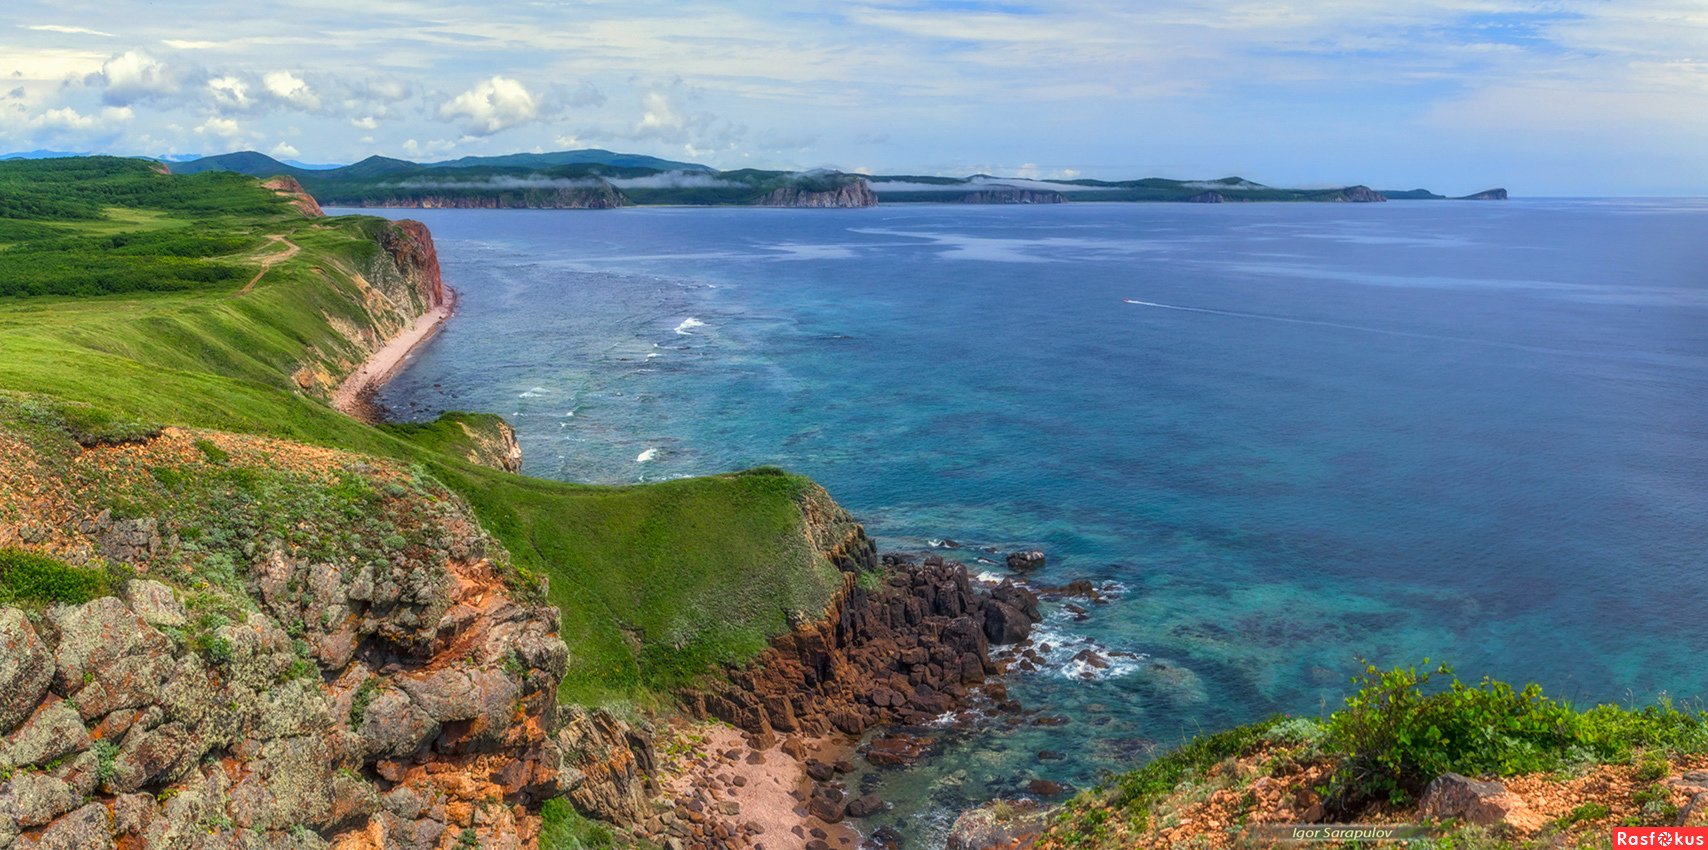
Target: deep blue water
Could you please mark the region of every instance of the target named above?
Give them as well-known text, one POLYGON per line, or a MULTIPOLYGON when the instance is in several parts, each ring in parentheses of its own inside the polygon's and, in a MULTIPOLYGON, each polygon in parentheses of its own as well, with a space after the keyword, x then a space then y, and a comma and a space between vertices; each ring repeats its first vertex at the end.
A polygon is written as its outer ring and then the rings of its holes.
POLYGON ((459 408, 503 413, 517 425, 530 474, 600 482, 642 481, 774 463, 816 477, 889 547, 918 549, 941 537, 979 546, 1043 548, 1052 558, 1046 581, 1086 576, 1121 582, 1125 594, 1078 624, 1054 613, 1052 636, 1146 655, 1088 683, 1069 665, 1014 680, 1021 702, 1067 712, 1068 726, 947 732, 948 753, 930 766, 868 780, 905 805, 886 817, 921 835, 954 804, 1046 777, 1081 785, 1159 742, 1278 711, 1315 712, 1338 703, 1360 656, 1386 665, 1445 658, 1465 673, 1535 681, 1578 701, 1708 696, 1708 239, 1708 202, 1563 200, 1365 205, 1069 205, 1057 207, 882 207, 868 210, 656 209, 597 212, 410 211, 431 226, 461 312, 381 397, 406 417, 459 408), (1064 761, 1037 762, 1043 748, 1066 751, 1064 761))

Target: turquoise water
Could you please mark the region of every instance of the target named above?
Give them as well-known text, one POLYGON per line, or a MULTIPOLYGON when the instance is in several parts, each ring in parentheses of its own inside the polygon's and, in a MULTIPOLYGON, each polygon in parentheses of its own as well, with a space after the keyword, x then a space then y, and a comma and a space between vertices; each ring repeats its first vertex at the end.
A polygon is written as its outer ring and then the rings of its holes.
POLYGON ((1120 583, 1120 597, 1077 623, 1057 608, 1046 626, 1054 643, 1136 654, 1088 682, 1063 663, 1012 680, 1021 702, 1068 716, 1062 727, 984 722, 938 732, 946 750, 928 765, 864 780, 900 806, 878 819, 928 839, 960 801, 1013 790, 1035 776, 1079 785, 1184 735, 1273 713, 1332 709, 1360 657, 1387 664, 1446 658, 1464 673, 1534 680, 1579 701, 1708 696, 1708 617, 1708 202, 1566 200, 1365 205, 1068 205, 1057 207, 882 207, 866 210, 654 209, 607 212, 410 211, 432 227, 461 312, 381 397, 405 418, 464 408, 502 413, 517 425, 530 474, 620 483, 775 464, 813 475, 889 547, 921 550, 952 537, 970 563, 982 546, 1041 548, 1051 556, 1046 582, 1085 576, 1120 583))

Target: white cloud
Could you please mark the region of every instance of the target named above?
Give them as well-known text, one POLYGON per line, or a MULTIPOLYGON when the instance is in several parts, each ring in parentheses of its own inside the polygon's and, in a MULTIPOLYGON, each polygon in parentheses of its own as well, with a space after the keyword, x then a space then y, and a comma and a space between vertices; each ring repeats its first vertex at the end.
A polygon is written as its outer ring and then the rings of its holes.
POLYGON ((271 71, 262 76, 263 88, 276 100, 301 109, 314 110, 320 107, 320 99, 302 78, 288 71, 271 71))
POLYGON ((219 116, 215 116, 207 119, 202 125, 197 127, 194 132, 199 135, 229 139, 239 136, 242 132, 242 128, 235 120, 219 116))
POLYGON ((465 134, 473 136, 485 136, 534 120, 538 114, 538 106, 535 98, 520 81, 496 75, 445 103, 438 112, 441 118, 447 120, 461 120, 465 134))
POLYGON ((87 131, 113 128, 134 118, 134 111, 128 107, 106 107, 98 113, 83 114, 70 107, 62 107, 49 110, 29 118, 26 122, 27 126, 34 129, 87 131))
POLYGON ((215 102, 223 107, 241 109, 246 108, 252 103, 248 91, 248 84, 243 80, 235 76, 223 76, 208 80, 207 87, 215 102))
POLYGON ((370 131, 375 130, 379 126, 376 118, 370 115, 359 118, 351 119, 351 124, 359 129, 370 131))
POLYGON ((36 31, 50 32, 62 34, 71 34, 90 35, 102 37, 114 37, 112 33, 77 26, 57 25, 48 24, 46 25, 19 25, 26 29, 36 31))
POLYGON ((103 64, 101 70, 92 76, 87 82, 104 88, 103 99, 109 104, 124 105, 177 93, 181 87, 178 76, 171 68, 144 52, 133 50, 112 57, 103 64))
POLYGON ((270 150, 270 155, 276 158, 296 158, 300 156, 300 151, 288 142, 281 141, 270 150))

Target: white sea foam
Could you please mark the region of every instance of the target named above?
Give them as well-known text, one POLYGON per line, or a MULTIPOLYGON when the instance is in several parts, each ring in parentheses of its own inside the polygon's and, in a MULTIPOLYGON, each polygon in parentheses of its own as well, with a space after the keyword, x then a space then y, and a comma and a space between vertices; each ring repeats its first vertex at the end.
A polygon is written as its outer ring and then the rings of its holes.
POLYGON ((1072 632, 1067 628, 1069 620, 1065 611, 1050 612, 1044 621, 1033 628, 1031 640, 1045 659, 1044 671, 1070 680, 1099 680, 1125 677, 1138 671, 1149 655, 1144 653, 1130 653, 1113 650, 1089 637, 1072 632), (1077 660, 1075 656, 1088 649, 1107 663, 1107 667, 1100 668, 1085 660, 1077 660), (1047 643, 1051 649, 1045 653, 1040 647, 1047 643))
POLYGON ((673 330, 677 335, 692 335, 691 329, 705 326, 705 324, 694 317, 688 317, 673 330))
POLYGON ((648 448, 638 454, 635 460, 636 463, 645 463, 654 460, 659 452, 659 448, 648 448))
MULTIPOLYGON (((997 585, 1007 578, 1007 576, 989 571, 982 571, 976 574, 975 579, 982 583, 992 585, 997 585)), ((986 564, 991 562, 984 561, 986 564)), ((981 562, 985 559, 979 559, 981 562)))
POLYGON ((535 386, 519 394, 519 398, 533 398, 541 396, 549 392, 547 388, 535 386))

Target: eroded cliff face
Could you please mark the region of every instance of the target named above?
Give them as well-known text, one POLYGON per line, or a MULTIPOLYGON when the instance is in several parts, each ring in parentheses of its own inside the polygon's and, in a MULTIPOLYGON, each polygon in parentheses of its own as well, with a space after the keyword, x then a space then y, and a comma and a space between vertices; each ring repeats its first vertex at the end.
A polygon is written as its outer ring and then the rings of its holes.
POLYGON ((435 310, 447 309, 454 296, 443 281, 435 244, 426 225, 413 219, 382 223, 373 238, 378 250, 370 250, 353 265, 337 260, 313 269, 348 290, 347 294, 363 311, 354 321, 348 314, 325 314, 326 322, 337 331, 344 344, 330 349, 311 348, 290 377, 300 390, 329 399, 343 380, 389 341, 411 328, 419 318, 435 310))
POLYGON ((818 208, 855 208, 878 206, 878 198, 865 179, 856 179, 830 190, 818 191, 800 186, 786 186, 774 190, 755 201, 755 205, 764 206, 818 208))
POLYGON ((52 430, 0 430, 0 547, 21 547, 75 565, 123 564, 103 596, 81 603, 0 611, 0 847, 87 848, 273 847, 292 848, 520 848, 534 845, 540 801, 567 791, 555 692, 568 660, 556 618, 454 495, 394 463, 273 440, 175 429, 132 443, 84 447, 52 430))
POLYGON ((409 302, 428 309, 445 304, 449 297, 443 281, 435 243, 426 225, 415 220, 400 220, 381 232, 380 244, 391 261, 391 268, 376 266, 376 275, 388 280, 393 268, 409 291, 409 302))

